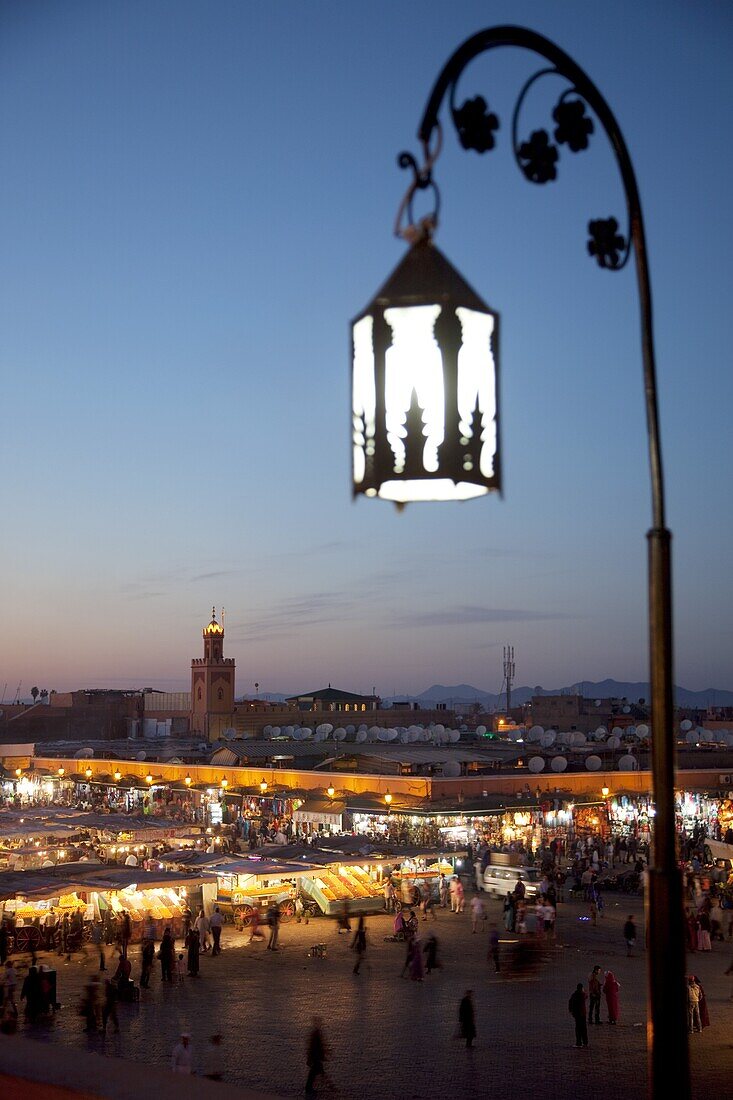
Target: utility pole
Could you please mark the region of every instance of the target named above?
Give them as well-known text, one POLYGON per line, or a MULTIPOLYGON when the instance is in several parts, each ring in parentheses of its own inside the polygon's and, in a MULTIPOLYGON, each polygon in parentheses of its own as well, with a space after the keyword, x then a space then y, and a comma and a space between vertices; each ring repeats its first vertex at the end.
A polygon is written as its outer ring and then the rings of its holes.
POLYGON ((506 684, 506 709, 508 715, 511 705, 511 691, 515 673, 514 650, 514 646, 504 646, 503 653, 503 673, 506 684))

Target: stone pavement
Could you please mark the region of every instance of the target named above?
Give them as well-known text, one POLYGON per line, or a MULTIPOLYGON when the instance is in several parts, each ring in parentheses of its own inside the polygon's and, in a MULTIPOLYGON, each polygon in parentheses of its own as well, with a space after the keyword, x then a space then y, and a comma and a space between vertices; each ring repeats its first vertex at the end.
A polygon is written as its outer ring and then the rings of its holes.
MULTIPOLYGON (((354 956, 333 922, 319 917, 307 925, 283 924, 280 952, 267 952, 262 944, 243 946, 243 936, 226 927, 220 958, 201 957, 201 977, 163 987, 157 966, 151 991, 142 991, 139 1007, 119 1005, 120 1035, 87 1036, 76 1010, 90 962, 59 963, 59 998, 64 1006, 53 1023, 22 1031, 45 1042, 165 1066, 180 1031, 191 1031, 195 1058, 201 1064, 208 1035, 223 1033, 228 1081, 283 1097, 302 1096, 305 1073, 305 1044, 312 1014, 321 1014, 332 1055, 327 1067, 338 1096, 352 1100, 371 1097, 406 1100, 452 1094, 467 1097, 499 1096, 503 1100, 522 1100, 533 1094, 549 1100, 598 1095, 612 1084, 615 1096, 643 1097, 646 1077, 645 1024, 645 965, 643 946, 627 959, 621 926, 631 911, 641 927, 641 902, 607 895, 606 914, 593 929, 580 902, 559 906, 557 945, 548 945, 536 974, 520 977, 496 976, 487 960, 487 933, 471 934, 469 914, 455 915, 440 909, 434 926, 444 967, 420 983, 399 979, 405 945, 383 942, 391 930, 391 917, 367 918, 368 954, 359 977, 352 974, 354 956), (620 983, 621 1024, 590 1028, 590 1049, 576 1050, 567 1001, 578 980, 586 981, 594 963, 613 970, 620 983), (472 1054, 456 1039, 458 1002, 467 988, 474 988, 478 1037, 472 1054), (327 942, 327 958, 309 958, 307 949, 316 942, 327 942)), ((692 956, 688 966, 700 976, 707 994, 712 1025, 704 1034, 691 1036, 694 1097, 728 1094, 733 1068, 733 981, 722 974, 733 958, 733 946, 716 944, 712 954, 692 956)), ((499 902, 486 902, 490 917, 499 925, 503 942, 514 939, 502 932, 499 902)), ((139 949, 132 949, 133 975, 139 974, 139 949)), ((504 942, 502 962, 507 961, 512 943, 504 942)))

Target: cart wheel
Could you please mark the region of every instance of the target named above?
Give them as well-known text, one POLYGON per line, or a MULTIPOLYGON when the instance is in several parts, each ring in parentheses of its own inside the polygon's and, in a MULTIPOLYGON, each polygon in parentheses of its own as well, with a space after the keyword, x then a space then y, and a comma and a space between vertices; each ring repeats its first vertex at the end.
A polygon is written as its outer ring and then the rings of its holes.
POLYGON ((234 913, 235 922, 243 928, 248 926, 252 923, 253 913, 253 907, 246 904, 235 908, 234 913))
POLYGON ((15 949, 19 952, 24 952, 29 950, 31 946, 32 933, 35 929, 32 927, 21 927, 16 929, 15 938, 15 949))
POLYGON ((400 913, 403 908, 403 902, 399 899, 395 897, 394 904, 395 912, 400 913))
POLYGON ((292 900, 286 899, 279 903, 278 908, 281 920, 284 922, 291 920, 295 914, 295 905, 292 900))

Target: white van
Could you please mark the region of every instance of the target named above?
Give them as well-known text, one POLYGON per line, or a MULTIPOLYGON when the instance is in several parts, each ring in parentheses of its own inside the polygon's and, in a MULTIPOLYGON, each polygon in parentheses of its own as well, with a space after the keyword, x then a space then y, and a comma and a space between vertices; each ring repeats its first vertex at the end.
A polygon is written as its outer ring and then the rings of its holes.
POLYGON ((482 889, 492 897, 501 899, 505 898, 507 893, 513 893, 520 877, 525 887, 525 897, 533 898, 537 895, 540 878, 539 872, 536 868, 494 865, 489 863, 484 871, 482 889))

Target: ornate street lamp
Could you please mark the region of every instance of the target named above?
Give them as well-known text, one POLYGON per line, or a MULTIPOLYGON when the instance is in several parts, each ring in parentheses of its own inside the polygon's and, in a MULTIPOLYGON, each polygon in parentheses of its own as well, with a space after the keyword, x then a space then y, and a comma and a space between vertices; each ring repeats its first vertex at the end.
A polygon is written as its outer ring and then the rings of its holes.
POLYGON ((398 212, 396 232, 410 243, 408 252, 369 307, 353 322, 353 388, 352 397, 353 493, 398 501, 465 499, 501 488, 496 336, 498 319, 431 243, 438 222, 439 196, 432 172, 443 140, 439 113, 446 98, 461 147, 482 154, 494 148, 500 120, 480 94, 457 103, 457 84, 467 65, 481 53, 506 46, 528 49, 543 58, 541 67, 523 85, 513 110, 510 139, 515 162, 527 180, 540 185, 556 179, 559 156, 584 150, 599 123, 611 143, 624 185, 628 221, 625 230, 614 217, 592 219, 588 224, 587 251, 603 269, 620 270, 634 254, 640 301, 642 357, 652 504, 652 527, 648 534, 650 666, 652 705, 652 770, 656 815, 647 893, 649 1095, 690 1100, 682 888, 675 847, 671 565, 671 534, 666 526, 662 461, 659 431, 651 294, 644 226, 636 177, 621 130, 606 100, 584 71, 561 49, 541 35, 521 27, 499 26, 479 32, 464 42, 447 61, 434 84, 417 133, 423 152, 420 166, 410 152, 399 155, 400 167, 412 169, 412 179, 398 212), (520 113, 529 90, 546 77, 563 82, 548 128, 520 134, 520 113), (434 197, 434 212, 415 225, 412 210, 415 194, 428 190, 434 197))
POLYGON ((222 777, 220 784, 221 788, 225 791, 228 786, 228 780, 226 777, 222 777))
POLYGON ((601 789, 601 793, 604 800, 608 798, 609 792, 609 787, 604 785, 601 789))
POLYGON ((393 796, 388 789, 384 796, 384 800, 387 806, 390 807, 393 800, 393 796))
POLYGON ((118 784, 122 777, 122 775, 118 768, 114 773, 113 777, 116 783, 118 784))
POLYGON ((22 768, 18 766, 15 770, 15 774, 17 779, 20 779, 22 776, 22 768))
POLYGON ((153 775, 150 773, 148 773, 145 778, 145 781, 148 786, 152 786, 153 782, 153 775))
POLYGON ((87 780, 91 780, 93 772, 90 766, 86 766, 88 767, 85 770, 85 775, 87 780))
POLYGON ((187 788, 191 786, 192 782, 192 777, 188 774, 187 774, 184 779, 184 783, 187 788))
POLYGON ((260 783, 260 787, 261 795, 264 796, 268 788, 268 785, 265 779, 263 778, 260 783))
POLYGON ((65 768, 62 766, 60 766, 57 771, 59 778, 63 778, 63 777, 65 773, 65 768))
POLYGON ((335 795, 335 788, 331 785, 329 785, 326 792, 330 800, 334 800, 333 799, 335 795))

